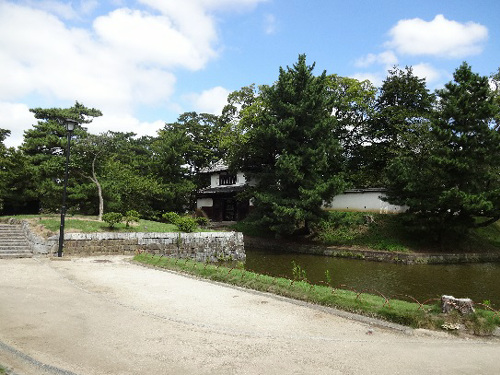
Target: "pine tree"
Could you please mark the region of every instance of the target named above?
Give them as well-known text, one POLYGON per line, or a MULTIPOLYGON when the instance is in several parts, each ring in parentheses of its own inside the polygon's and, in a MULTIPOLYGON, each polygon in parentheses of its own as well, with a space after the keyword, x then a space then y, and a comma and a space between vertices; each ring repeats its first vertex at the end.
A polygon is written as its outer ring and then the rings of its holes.
POLYGON ((261 87, 260 96, 244 110, 240 121, 244 121, 247 130, 243 138, 244 142, 235 146, 237 156, 235 166, 243 171, 256 185, 252 191, 257 215, 262 223, 267 225, 278 234, 291 233, 302 227, 307 229, 310 223, 318 220, 322 214, 321 208, 323 201, 328 201, 343 189, 343 181, 339 174, 341 166, 339 141, 333 136, 337 120, 332 116, 332 103, 328 94, 328 78, 325 71, 319 76, 313 76, 314 64, 308 67, 305 55, 300 55, 297 63, 286 69, 280 68, 278 81, 274 85, 261 87))
POLYGON ((389 203, 409 205, 412 225, 434 232, 438 240, 447 232, 464 233, 467 228, 479 225, 488 225, 500 218, 500 168, 498 162, 500 155, 500 134, 494 130, 493 122, 498 113, 498 108, 494 103, 494 97, 487 78, 472 72, 470 66, 464 63, 455 71, 453 81, 447 83, 443 89, 437 91, 438 101, 430 132, 425 135, 422 147, 401 155, 394 159, 390 166, 389 203))

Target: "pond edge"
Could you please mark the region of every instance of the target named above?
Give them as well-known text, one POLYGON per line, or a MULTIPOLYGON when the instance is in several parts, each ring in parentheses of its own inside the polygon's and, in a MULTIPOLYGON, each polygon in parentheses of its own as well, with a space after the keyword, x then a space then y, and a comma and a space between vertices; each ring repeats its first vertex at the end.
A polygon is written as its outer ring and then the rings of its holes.
POLYGON ((245 245, 256 249, 269 251, 297 253, 363 260, 411 265, 414 264, 449 264, 472 263, 500 262, 500 253, 414 253, 394 252, 370 249, 359 249, 347 247, 333 246, 329 246, 317 244, 310 244, 253 237, 245 235, 244 238, 245 245))

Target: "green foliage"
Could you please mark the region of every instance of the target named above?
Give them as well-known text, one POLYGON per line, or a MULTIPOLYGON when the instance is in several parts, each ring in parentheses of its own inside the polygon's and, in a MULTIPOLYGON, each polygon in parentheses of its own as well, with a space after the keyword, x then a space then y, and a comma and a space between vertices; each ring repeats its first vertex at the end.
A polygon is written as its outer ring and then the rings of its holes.
MULTIPOLYGON (((500 249, 500 222, 498 221, 486 227, 479 227, 474 229, 471 234, 475 237, 482 240, 486 241, 493 246, 500 249)), ((483 243, 482 247, 484 248, 485 246, 483 243)))
POLYGON ((3 202, 7 194, 8 188, 8 171, 7 166, 9 162, 8 154, 8 150, 4 144, 4 140, 10 135, 10 130, 0 128, 0 188, 0 213, 3 209, 3 202))
POLYGON ((336 119, 331 116, 333 105, 328 95, 329 83, 325 72, 317 77, 312 74, 315 65, 307 66, 305 55, 300 55, 298 61, 292 68, 280 69, 278 81, 273 86, 261 86, 259 95, 240 113, 240 122, 246 130, 231 149, 232 168, 241 170, 256 183, 251 192, 254 198, 254 210, 258 213, 260 222, 279 234, 289 234, 318 220, 321 216, 321 206, 324 201, 328 201, 343 188, 343 180, 339 174, 341 167, 339 142, 332 134, 336 127, 336 119))
POLYGON ((134 210, 128 210, 123 217, 122 220, 125 221, 127 229, 129 227, 131 222, 135 222, 138 223, 140 218, 140 216, 138 212, 134 210))
POLYGON ((299 280, 306 281, 307 279, 307 274, 305 269, 304 269, 298 264, 294 261, 292 261, 292 269, 293 279, 295 280, 299 280))
POLYGON ((177 213, 173 212, 167 212, 162 215, 163 220, 167 223, 176 225, 176 224, 180 218, 180 217, 177 213))
POLYGON ((184 158, 185 163, 189 165, 192 172, 198 173, 200 169, 208 166, 222 157, 219 146, 221 134, 221 125, 217 116, 212 114, 191 112, 185 112, 179 116, 178 120, 174 123, 166 124, 160 135, 165 136, 166 134, 175 135, 183 140, 178 146, 182 147, 180 155, 184 158))
POLYGON ((369 124, 367 139, 368 145, 362 146, 362 163, 368 167, 364 169, 369 175, 365 177, 371 186, 386 186, 390 177, 387 176, 387 167, 394 158, 407 152, 420 152, 422 145, 429 130, 429 120, 431 116, 434 100, 434 96, 429 91, 426 86, 425 80, 414 75, 411 67, 407 67, 403 70, 396 67, 389 71, 389 75, 383 82, 376 101, 376 111, 369 124))
POLYGON ((249 236, 265 238, 274 238, 274 233, 270 231, 269 227, 265 226, 260 223, 256 222, 256 221, 252 214, 245 219, 234 224, 231 227, 233 230, 241 232, 249 236))
POLYGON ((192 217, 188 216, 183 216, 178 218, 175 224, 176 224, 180 231, 188 233, 193 232, 197 230, 198 226, 196 219, 192 217))
MULTIPOLYGON (((366 226, 361 223, 344 223, 342 218, 325 218, 320 206, 348 186, 383 186, 388 188, 388 202, 411 207, 408 214, 401 217, 401 226, 438 241, 469 234, 471 228, 492 223, 500 217, 500 70, 491 75, 491 80, 474 73, 465 62, 457 69, 452 81, 434 95, 430 93, 424 80, 414 75, 411 67, 391 69, 378 92, 370 82, 323 73, 314 76, 314 65, 307 65, 305 55, 300 55, 295 65, 280 69, 277 81, 269 86, 250 85, 230 94, 221 116, 191 112, 182 113, 175 123, 168 123, 153 137, 137 137, 135 133, 109 132, 97 135, 89 134, 84 126, 103 113, 76 102, 71 108, 30 109, 39 122, 26 132, 22 146, 17 149, 5 147, 4 142, 10 131, 0 128, 0 212, 11 213, 59 212, 67 144, 67 133, 60 119, 74 118, 79 124, 72 137, 67 212, 95 215, 104 211, 115 212, 136 211, 142 218, 157 218, 164 211, 184 212, 194 208, 195 191, 208 184, 207 176, 197 173, 216 159, 225 158, 234 170, 239 169, 256 185, 248 190, 245 197, 255 199, 254 224, 244 223, 245 230, 253 230, 259 235, 270 232, 282 235, 319 227, 324 243, 355 244, 363 241, 377 248, 396 249, 399 242, 375 232, 377 225, 366 226)), ((491 226, 471 233, 478 237, 489 236, 491 226)))
POLYGON ((332 279, 330 273, 329 269, 328 271, 327 269, 325 272, 325 280, 327 284, 327 285, 331 285, 332 283, 332 279))
POLYGON ((198 230, 198 220, 201 218, 196 218, 189 216, 181 216, 174 212, 167 212, 162 215, 163 220, 167 223, 173 224, 177 226, 180 231, 189 233, 198 230))
POLYGON ((114 212, 108 212, 103 215, 103 220, 107 223, 108 223, 109 228, 113 228, 114 226, 122 221, 123 217, 124 216, 120 213, 114 212))
MULTIPOLYGON (((27 159, 27 178, 24 188, 24 193, 38 200, 42 209, 54 212, 58 210, 61 204, 62 188, 62 183, 64 176, 65 157, 67 150, 67 132, 61 120, 68 118, 76 120, 81 125, 76 127, 73 133, 73 139, 84 137, 87 131, 81 124, 86 124, 91 122, 93 118, 103 115, 98 109, 88 108, 77 102, 73 107, 64 109, 58 108, 51 108, 47 109, 35 108, 30 110, 39 121, 30 129, 25 132, 23 144, 19 148, 27 159)), ((73 186, 77 184, 73 177, 69 182, 68 191, 68 207, 73 204, 73 186)))
POLYGON ((432 120, 432 129, 422 139, 420 146, 395 156, 389 167, 388 198, 389 203, 409 206, 408 222, 414 229, 431 235, 439 243, 447 236, 458 236, 466 234, 468 229, 476 225, 476 216, 485 218, 481 225, 488 225, 500 218, 500 169, 498 161, 500 157, 500 134, 490 126, 499 109, 493 102, 493 95, 487 78, 472 72, 470 67, 465 62, 454 72, 454 80, 445 85, 444 89, 438 90, 439 104, 432 120))
POLYGON ((352 226, 361 225, 365 224, 365 217, 372 215, 360 212, 355 212, 333 211, 329 211, 327 217, 327 222, 333 224, 337 226, 352 226))
POLYGON ((11 372, 7 369, 9 368, 7 368, 2 365, 0 365, 0 375, 9 375, 11 372))
POLYGON ((203 227, 207 227, 210 223, 210 219, 206 218, 208 217, 199 216, 201 217, 196 217, 195 220, 197 224, 198 225, 203 227))
POLYGON ((326 217, 315 226, 315 234, 316 240, 328 245, 347 246, 358 246, 380 250, 406 252, 413 247, 418 249, 418 244, 412 241, 405 229, 400 223, 400 218, 394 215, 370 214, 359 212, 350 212, 330 211, 326 217), (366 220, 368 215, 372 220, 366 220))
POLYGON ((346 179, 356 187, 371 187, 380 185, 375 179, 377 175, 370 166, 373 159, 373 153, 367 145, 372 141, 373 136, 370 132, 370 125, 373 118, 376 114, 376 97, 377 89, 369 80, 361 81, 352 78, 328 75, 329 95, 332 101, 334 115, 337 121, 337 125, 333 131, 333 135, 338 139, 342 147, 342 151, 345 161, 346 179))

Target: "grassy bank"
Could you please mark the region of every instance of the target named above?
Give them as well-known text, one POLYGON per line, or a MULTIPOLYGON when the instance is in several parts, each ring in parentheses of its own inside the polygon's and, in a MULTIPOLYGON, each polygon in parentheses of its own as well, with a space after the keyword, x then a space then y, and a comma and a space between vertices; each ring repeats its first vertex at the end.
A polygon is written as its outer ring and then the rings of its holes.
POLYGON ((294 270, 295 280, 258 274, 238 267, 231 268, 220 265, 202 263, 187 259, 178 259, 142 253, 135 256, 136 261, 153 266, 177 271, 216 281, 251 289, 275 294, 320 305, 337 308, 343 310, 381 319, 415 328, 442 329, 453 329, 457 324, 461 324, 469 332, 479 335, 488 335, 500 324, 500 314, 490 311, 477 309, 476 314, 464 317, 457 314, 442 315, 437 301, 431 301, 427 304, 420 304, 402 300, 388 299, 381 295, 374 295, 367 293, 360 293, 347 290, 332 288, 326 281, 320 285, 312 285, 306 280, 302 278, 300 270, 294 270))
MULTIPOLYGON (((75 232, 91 233, 98 232, 156 232, 165 233, 178 231, 177 226, 160 222, 140 219, 138 223, 131 223, 129 227, 122 223, 115 224, 113 228, 109 228, 109 225, 105 222, 97 220, 97 217, 89 216, 66 216, 65 223, 65 229, 66 233, 75 232)), ((28 220, 33 227, 36 228, 46 236, 58 234, 60 226, 60 215, 27 215, 11 216, 16 219, 23 220, 28 220)), ((1 218, 0 219, 8 219, 9 215, 1 218)), ((196 231, 204 231, 202 228, 196 231)))
MULTIPOLYGON (((420 234, 409 232, 400 216, 392 214, 380 214, 357 212, 345 212, 329 211, 327 218, 313 228, 313 235, 306 237, 294 237, 298 241, 305 241, 331 246, 350 247, 388 251, 405 252, 500 252, 500 221, 484 228, 472 229, 461 237, 453 236, 438 244, 420 234)), ((242 221, 233 226, 234 229, 255 237, 274 238, 274 234, 250 221, 242 221)))

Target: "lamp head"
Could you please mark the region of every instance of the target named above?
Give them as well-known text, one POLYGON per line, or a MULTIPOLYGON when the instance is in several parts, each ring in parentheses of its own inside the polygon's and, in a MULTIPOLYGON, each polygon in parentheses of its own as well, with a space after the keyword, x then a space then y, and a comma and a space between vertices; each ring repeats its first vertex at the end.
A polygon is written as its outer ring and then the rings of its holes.
POLYGON ((78 123, 76 120, 67 118, 64 121, 66 128, 67 131, 70 132, 74 131, 75 128, 78 123))

